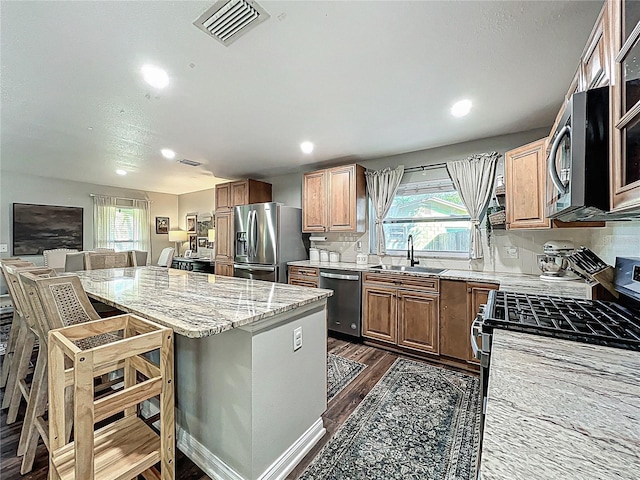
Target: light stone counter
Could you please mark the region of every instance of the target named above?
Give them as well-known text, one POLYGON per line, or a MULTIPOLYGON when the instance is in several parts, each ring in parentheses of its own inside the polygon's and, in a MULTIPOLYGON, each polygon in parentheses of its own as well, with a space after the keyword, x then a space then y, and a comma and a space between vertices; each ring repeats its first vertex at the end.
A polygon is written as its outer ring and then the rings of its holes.
POLYGON ((542 479, 548 480, 597 479, 639 479, 640 472, 640 352, 590 345, 528 334, 496 330, 493 337, 487 406, 482 449, 481 474, 483 480, 542 479))
MULTIPOLYGON (((593 285, 582 280, 569 280, 549 281, 541 280, 538 275, 495 272, 485 272, 462 270, 446 269, 439 274, 419 272, 397 272, 385 270, 384 273, 430 277, 435 277, 450 280, 472 281, 498 284, 501 290, 543 295, 551 295, 575 298, 591 298, 593 285)), ((382 272, 379 268, 375 270, 374 265, 359 266, 354 263, 344 262, 336 263, 301 261, 289 262, 289 265, 360 271, 382 272)))
POLYGON ((332 295, 332 291, 259 281, 189 272, 181 270, 149 266, 72 272, 79 277, 89 296, 128 313, 132 313, 172 328, 178 334, 192 338, 199 338, 220 333, 256 322, 324 299, 332 295))

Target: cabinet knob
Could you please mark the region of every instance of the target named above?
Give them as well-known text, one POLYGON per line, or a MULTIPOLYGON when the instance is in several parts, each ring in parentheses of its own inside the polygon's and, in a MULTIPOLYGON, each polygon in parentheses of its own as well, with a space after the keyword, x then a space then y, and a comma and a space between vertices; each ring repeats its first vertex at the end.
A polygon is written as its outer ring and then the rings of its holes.
POLYGON ((472 293, 472 289, 470 288, 468 288, 468 293, 472 293))

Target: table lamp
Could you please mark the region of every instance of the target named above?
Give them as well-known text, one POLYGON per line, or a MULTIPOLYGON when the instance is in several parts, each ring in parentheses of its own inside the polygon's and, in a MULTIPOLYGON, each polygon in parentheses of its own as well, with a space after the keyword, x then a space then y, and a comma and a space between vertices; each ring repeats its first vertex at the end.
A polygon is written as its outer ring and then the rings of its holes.
POLYGON ((179 230, 169 230, 169 241, 175 243, 175 247, 177 256, 180 256, 180 250, 179 243, 187 242, 188 236, 186 231, 177 229, 179 230))

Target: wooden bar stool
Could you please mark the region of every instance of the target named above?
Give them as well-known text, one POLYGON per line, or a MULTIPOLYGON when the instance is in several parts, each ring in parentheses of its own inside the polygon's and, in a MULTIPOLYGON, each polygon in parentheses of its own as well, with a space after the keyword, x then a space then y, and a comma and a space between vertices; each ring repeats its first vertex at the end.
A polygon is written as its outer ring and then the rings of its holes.
POLYGON ((53 268, 33 267, 16 267, 16 264, 5 265, 5 278, 8 286, 11 290, 15 301, 14 306, 19 312, 22 320, 18 327, 18 331, 11 368, 3 401, 3 408, 8 407, 7 418, 8 425, 16 421, 19 407, 23 398, 28 402, 30 387, 26 384, 31 360, 36 344, 36 339, 42 340, 37 323, 31 311, 30 306, 19 279, 19 274, 27 272, 39 277, 56 277, 56 272, 53 268))
POLYGON ((72 480, 132 479, 141 474, 147 479, 173 480, 175 476, 175 438, 173 376, 173 331, 133 315, 122 315, 49 331, 49 406, 50 480, 72 480), (94 378, 122 367, 125 373, 125 389, 94 401, 94 378), (160 396, 160 431, 159 435, 137 416, 137 405, 155 396, 160 396), (74 440, 68 443, 65 439, 66 418, 64 393, 66 387, 73 387, 73 424, 74 440), (160 352, 160 363, 158 367, 142 355, 158 348, 160 352), (113 335, 117 332, 123 332, 124 338, 108 343, 99 341, 106 335, 113 335), (109 419, 106 425, 94 431, 94 424, 109 419), (72 368, 65 368, 65 358, 72 362, 72 368), (161 470, 159 476, 154 466, 161 463, 161 470), (138 383, 138 374, 147 379, 138 383))
POLYGON ((12 366, 15 347, 16 347, 17 337, 20 327, 21 321, 21 313, 16 303, 12 289, 6 276, 5 270, 6 266, 11 265, 18 267, 35 267, 34 263, 21 260, 11 259, 13 260, 0 260, 0 268, 9 292, 14 308, 13 318, 3 360, 2 368, 0 372, 0 387, 6 387, 12 366))

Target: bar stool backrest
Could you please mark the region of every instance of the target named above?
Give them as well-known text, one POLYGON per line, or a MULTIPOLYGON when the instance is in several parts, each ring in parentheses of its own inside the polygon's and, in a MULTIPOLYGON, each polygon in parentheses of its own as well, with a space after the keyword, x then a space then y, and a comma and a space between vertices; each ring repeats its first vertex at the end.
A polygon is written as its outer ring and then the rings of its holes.
POLYGON ((20 274, 28 272, 35 276, 47 278, 56 276, 56 271, 51 268, 30 266, 32 267, 16 267, 16 264, 4 265, 5 276, 7 281, 7 286, 13 291, 14 307, 19 314, 25 321, 28 326, 36 335, 40 336, 40 331, 39 326, 33 314, 28 298, 25 293, 22 285, 20 281, 20 274))
POLYGON ((36 266, 32 262, 20 261, 10 261, 6 262, 0 262, 0 269, 5 282, 14 307, 15 312, 17 312, 20 317, 23 317, 20 300, 15 298, 17 295, 15 289, 15 285, 10 280, 7 270, 12 267, 15 268, 23 268, 30 267, 35 268, 36 266))
MULTIPOLYGON (((21 282, 31 303, 31 307, 38 323, 45 336, 45 342, 49 330, 100 319, 100 317, 93 307, 83 288, 79 278, 75 276, 44 278, 33 275, 29 272, 21 273, 21 282)), ((92 337, 82 341, 84 347, 90 348, 113 340, 113 335, 106 337, 92 337)))
POLYGON ((123 268, 131 266, 130 261, 130 255, 126 252, 85 252, 85 266, 86 270, 114 268, 123 268))

